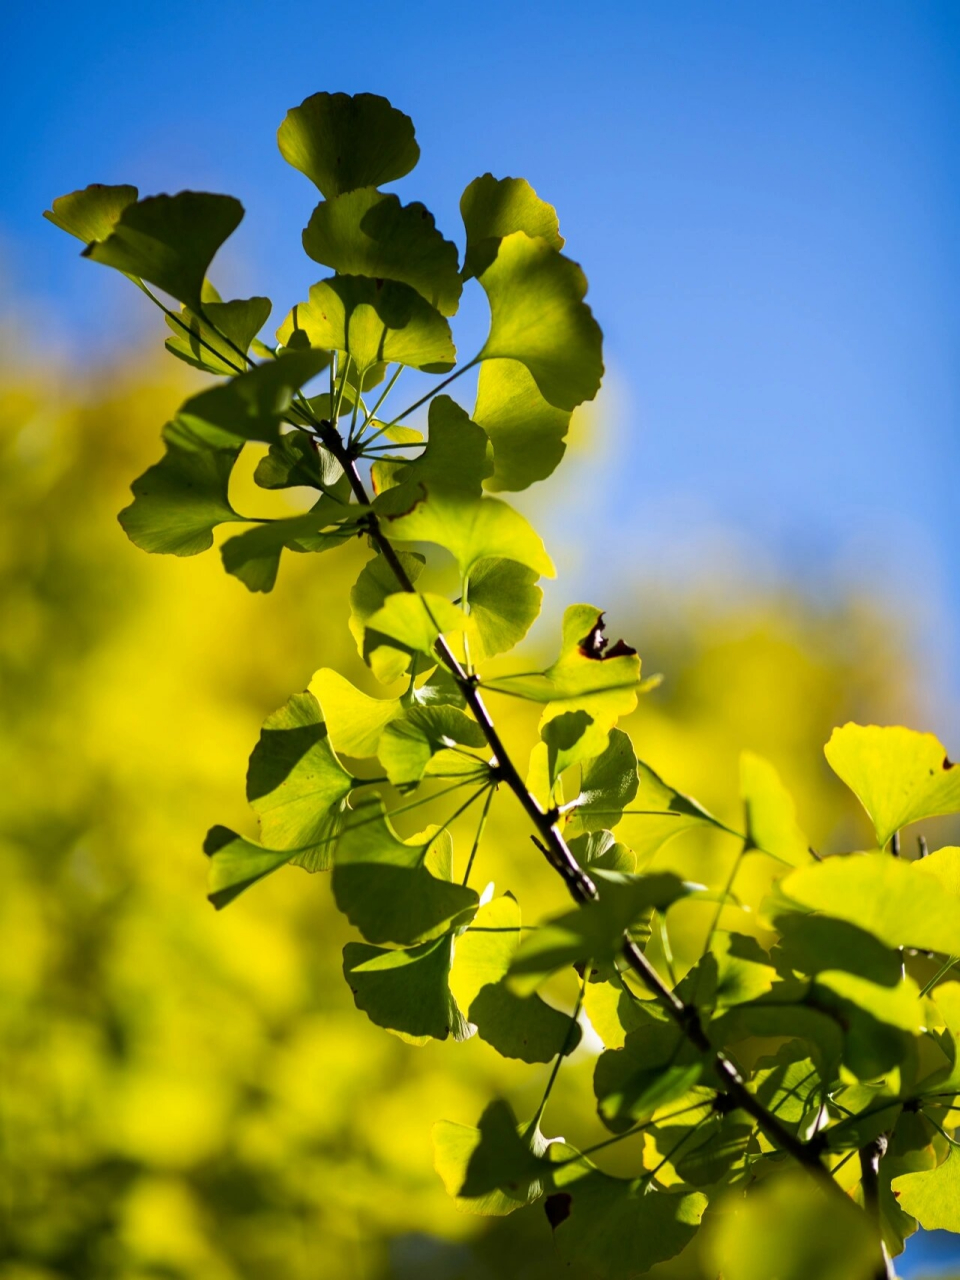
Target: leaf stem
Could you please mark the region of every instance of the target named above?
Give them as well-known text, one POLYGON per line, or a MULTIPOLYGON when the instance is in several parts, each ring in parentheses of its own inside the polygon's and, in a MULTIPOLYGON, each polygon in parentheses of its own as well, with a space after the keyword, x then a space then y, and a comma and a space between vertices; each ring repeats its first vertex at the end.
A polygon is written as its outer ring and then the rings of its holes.
POLYGON ((553 1065, 541 1102, 527 1132, 532 1133, 538 1128, 561 1067, 562 1063, 569 1051, 574 1030, 578 1024, 579 1017, 583 1003, 587 978, 585 970, 581 983, 569 1027, 562 1046, 553 1065))
POLYGON ((495 791, 495 787, 491 786, 488 791, 487 797, 481 815, 475 837, 466 867, 462 883, 466 888, 482 838, 495 791))
POLYGON ((397 416, 391 420, 388 426, 395 426, 424 404, 432 399, 455 380, 479 363, 480 356, 477 356, 467 364, 463 365, 397 416))

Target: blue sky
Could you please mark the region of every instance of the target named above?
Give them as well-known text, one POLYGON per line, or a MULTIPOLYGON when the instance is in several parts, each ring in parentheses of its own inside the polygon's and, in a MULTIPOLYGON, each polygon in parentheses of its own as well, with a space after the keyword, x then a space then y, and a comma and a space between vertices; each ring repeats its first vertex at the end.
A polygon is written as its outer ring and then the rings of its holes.
MULTIPOLYGON (((960 750, 953 657, 960 620, 960 560, 955 512, 960 466, 958 355, 960 238, 960 6, 954 3, 613 3, 542 3, 318 5, 102 3, 94 9, 52 1, 4 16, 0 208, 0 279, 41 345, 53 341, 83 359, 158 330, 117 276, 94 268, 38 215, 54 195, 94 181, 135 183, 145 192, 193 187, 237 193, 249 212, 219 267, 225 293, 271 292, 278 321, 318 273, 298 245, 316 193, 279 159, 273 135, 286 109, 319 88, 382 92, 414 117, 424 158, 400 191, 431 206, 449 235, 459 234, 458 192, 481 171, 526 176, 560 211, 569 252, 587 268, 592 305, 606 332, 611 385, 598 464, 579 468, 553 532, 560 542, 587 527, 594 533, 589 561, 571 564, 571 580, 614 594, 628 575, 665 580, 790 574, 816 596, 853 585, 888 593, 898 620, 910 619, 929 658, 934 688, 954 696, 934 707, 934 727, 960 750)), ((465 350, 482 330, 482 311, 467 312, 465 350)))
MULTIPOLYGON (((157 318, 143 315, 120 279, 94 268, 38 217, 52 196, 94 180, 135 182, 143 192, 193 187, 234 192, 248 207, 246 222, 218 265, 220 281, 235 294, 270 291, 278 320, 318 273, 298 247, 314 189, 278 158, 273 134, 286 109, 319 88, 381 91, 414 117, 424 158, 400 191, 429 203, 450 236, 459 233, 458 192, 480 171, 524 175, 560 209, 569 252, 588 270, 591 301, 606 333, 610 386, 598 465, 581 469, 553 538, 574 557, 570 530, 589 526, 605 553, 571 565, 563 595, 587 581, 610 600, 630 572, 663 581, 792 575, 817 596, 851 585, 885 593, 925 647, 934 688, 957 695, 960 682, 953 673, 960 576, 954 505, 960 470, 958 415, 960 160, 957 151, 960 9, 953 3, 543 3, 314 5, 115 5, 108 0, 95 11, 50 2, 4 20, 15 56, 5 68, 0 206, 0 269, 13 296, 27 299, 39 341, 55 337, 82 356, 143 335, 157 318)), ((934 729, 960 737, 953 697, 934 709, 934 729)), ((481 308, 465 315, 466 349, 483 328, 481 308)))

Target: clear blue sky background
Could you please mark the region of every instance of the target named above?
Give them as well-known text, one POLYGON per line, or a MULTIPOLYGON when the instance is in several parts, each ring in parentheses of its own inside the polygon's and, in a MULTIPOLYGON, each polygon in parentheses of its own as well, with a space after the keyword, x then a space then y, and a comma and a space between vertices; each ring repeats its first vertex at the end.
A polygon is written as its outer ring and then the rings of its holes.
MULTIPOLYGON (((313 188, 279 159, 273 133, 286 109, 319 88, 382 92, 414 117, 424 158, 401 192, 428 202, 449 234, 458 234, 457 196, 478 172, 527 176, 560 210, 569 252, 586 266, 615 385, 605 465, 585 471, 555 532, 590 526, 597 537, 581 573, 598 595, 624 581, 626 563, 640 574, 721 576, 732 559, 757 572, 798 576, 815 595, 855 583, 900 594, 900 611, 917 619, 938 689, 955 693, 960 574, 956 511, 960 464, 958 354, 960 331, 960 3, 931 0, 777 3, 547 2, 300 4, 63 4, 5 7, 0 150, 0 275, 12 300, 26 302, 38 342, 66 342, 78 355, 115 346, 119 324, 131 339, 142 336, 121 279, 79 260, 73 246, 38 217, 53 196, 94 181, 135 183, 145 192, 193 187, 237 193, 249 212, 219 275, 233 295, 271 291, 278 321, 318 272, 299 249, 299 233, 314 202, 313 188)), ((944 700, 934 725, 959 749, 960 725, 944 700)), ((467 332, 480 334, 482 315, 467 314, 467 332)))

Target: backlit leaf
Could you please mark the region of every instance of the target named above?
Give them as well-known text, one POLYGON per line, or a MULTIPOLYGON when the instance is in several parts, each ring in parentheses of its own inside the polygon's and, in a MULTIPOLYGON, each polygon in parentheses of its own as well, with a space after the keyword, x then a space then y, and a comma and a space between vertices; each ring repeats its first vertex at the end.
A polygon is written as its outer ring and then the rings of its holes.
POLYGON ((352 756, 363 757, 375 755, 385 726, 401 711, 400 698, 374 698, 360 691, 335 670, 324 668, 315 673, 308 689, 318 701, 328 729, 330 741, 335 751, 352 756))
POLYGON ((921 733, 897 726, 862 726, 849 723, 834 731, 824 750, 828 761, 841 779, 855 792, 874 824, 878 844, 882 849, 894 833, 904 826, 924 818, 960 811, 960 771, 947 757, 944 747, 934 735, 921 733))
POLYGON ((478 662, 508 651, 521 641, 539 615, 543 594, 537 584, 538 572, 512 559, 490 558, 476 562, 469 575, 468 594, 469 613, 474 629, 471 633, 471 655, 478 662))
POLYGON ((219 910, 226 906, 248 887, 291 861, 295 855, 295 850, 271 850, 243 838, 224 826, 216 826, 209 831, 204 844, 204 851, 210 859, 208 883, 208 899, 219 910))
POLYGON ((491 307, 491 328, 479 358, 517 360, 528 368, 543 397, 557 408, 569 410, 597 395, 603 373, 601 331, 584 300, 586 280, 580 267, 539 239, 532 239, 521 231, 507 236, 500 244, 496 257, 479 278, 491 307))
POLYGON ((449 990, 448 981, 451 959, 452 937, 447 933, 439 938, 407 950, 386 949, 355 942, 346 943, 343 953, 343 971, 357 1006, 376 1024, 394 1032, 413 1044, 425 1044, 429 1038, 443 1040, 452 1034, 455 1040, 467 1039, 469 1030, 449 990))
MULTIPOLYGON (((485 1216, 504 1216, 542 1196, 542 1184, 538 1177, 525 1181, 516 1191, 494 1189, 472 1198, 460 1194, 467 1177, 467 1171, 484 1139, 490 1143, 489 1124, 486 1130, 447 1121, 441 1121, 433 1126, 434 1163, 447 1191, 460 1211, 485 1216)), ((542 1157, 549 1147, 537 1129, 530 1137, 530 1146, 524 1148, 536 1158, 542 1157)), ((522 1135, 529 1130, 529 1125, 518 1125, 515 1130, 522 1135)), ((526 1163, 526 1155, 518 1152, 519 1160, 512 1163, 526 1163)), ((522 1184, 514 1178, 518 1188, 522 1184)))
POLYGON ((485 767, 480 759, 463 755, 457 757, 449 748, 456 746, 482 748, 487 743, 483 731, 475 720, 457 708, 449 706, 412 706, 393 718, 382 733, 378 753, 390 782, 400 790, 407 790, 417 785, 427 772, 444 777, 446 772, 439 762, 445 757, 453 757, 445 766, 453 773, 471 772, 481 778, 485 767))
POLYGON ((449 844, 449 833, 435 830, 403 841, 396 835, 379 800, 372 800, 351 814, 338 842, 332 878, 333 891, 338 907, 369 942, 394 943, 403 946, 426 941, 446 932, 453 920, 478 904, 476 891, 433 876, 426 863, 433 844, 449 844))
POLYGON ((911 1173, 893 1179, 892 1189, 902 1210, 916 1218, 925 1230, 945 1230, 960 1234, 960 1153, 952 1143, 948 1148, 946 1159, 934 1170, 911 1173))
POLYGON ((288 112, 278 131, 278 143, 284 159, 312 180, 327 200, 361 187, 377 186, 404 176, 416 165, 420 155, 411 119, 380 96, 367 93, 353 95, 320 92, 312 95, 288 112))
POLYGON ((695 1050, 681 1030, 672 1023, 650 1023, 628 1033, 623 1048, 606 1050, 597 1060, 594 1077, 594 1089, 601 1119, 611 1130, 621 1131, 653 1116, 660 1108, 679 1103, 709 1070, 706 1056, 695 1050))
POLYGON ((555 208, 540 198, 526 180, 515 178, 496 179, 489 172, 469 183, 461 198, 460 207, 466 233, 467 244, 463 274, 465 279, 481 275, 496 257, 502 238, 520 230, 532 238, 542 238, 551 248, 559 252, 564 246, 555 208))
POLYGON ((433 215, 419 202, 403 205, 394 194, 386 194, 369 185, 319 203, 303 233, 303 247, 310 257, 341 274, 399 281, 412 287, 444 316, 456 313, 462 287, 456 246, 437 231, 433 215))
POLYGON ((225 571, 241 579, 250 591, 270 592, 275 584, 283 549, 301 553, 325 551, 341 545, 357 533, 352 518, 357 509, 324 495, 309 512, 299 516, 276 520, 245 532, 226 541, 220 549, 225 571))
POLYGON ((487 455, 487 442, 483 431, 471 421, 462 407, 448 396, 440 394, 431 401, 429 412, 429 437, 423 453, 411 462, 374 462, 373 475, 378 492, 400 483, 422 485, 431 493, 461 494, 466 497, 480 499, 483 479, 492 471, 487 455))
POLYGON ((432 593, 398 592, 387 597, 381 607, 367 619, 364 635, 363 656, 379 679, 385 683, 398 679, 407 669, 414 654, 430 655, 440 634, 451 634, 468 629, 468 619, 461 609, 442 596, 432 593))
POLYGON ((603 753, 583 765, 579 799, 570 828, 575 833, 601 830, 605 827, 613 827, 622 819, 623 811, 636 799, 639 783, 636 756, 629 736, 621 730, 615 729, 610 732, 608 744, 603 753))
POLYGON ((163 195, 148 197, 126 205, 106 239, 92 241, 84 251, 84 256, 151 283, 198 313, 202 310, 202 290, 213 256, 242 220, 244 210, 239 201, 229 196, 185 191, 173 196, 163 195))
POLYGON ((314 872, 330 865, 334 838, 340 828, 353 780, 335 755, 317 701, 309 692, 296 695, 264 722, 260 738, 251 756, 247 777, 247 797, 260 822, 262 843, 273 850, 297 849, 297 863, 314 872))
MULTIPOLYGON (((351 615, 348 624, 356 642, 359 653, 363 657, 366 624, 370 617, 382 608, 387 597, 402 590, 402 585, 387 560, 378 554, 366 563, 350 593, 351 615)), ((401 565, 409 580, 415 584, 423 569, 425 562, 424 557, 418 553, 398 551, 397 555, 401 565)))
MULTIPOLYGON (((234 374, 247 368, 245 358, 253 341, 268 318, 272 307, 270 300, 262 296, 224 302, 204 296, 203 315, 199 316, 184 305, 179 317, 165 316, 166 322, 173 334, 164 345, 171 354, 198 369, 215 374, 234 374)), ((208 285, 204 290, 205 296, 210 291, 208 285)))
POLYGON ((486 487, 492 491, 518 491, 548 477, 560 463, 566 448, 565 439, 571 419, 571 411, 553 406, 544 398, 527 366, 517 360, 491 359, 481 363, 473 420, 481 426, 489 438, 493 449, 494 469, 486 487))
POLYGON ((407 513, 384 518, 390 538, 404 542, 419 541, 435 543, 449 550, 456 560, 462 575, 469 576, 479 561, 490 558, 510 559, 525 565, 539 575, 555 577, 555 569, 539 536, 525 518, 501 500, 490 498, 472 498, 465 495, 431 491, 407 513))
POLYGON ((791 865, 801 867, 811 861, 809 843, 797 824, 794 803, 776 771, 766 760, 752 752, 743 751, 740 761, 740 787, 745 809, 748 845, 791 865))
POLYGON ((457 359, 448 321, 411 286, 390 280, 380 281, 358 276, 338 276, 311 285, 307 302, 295 306, 276 334, 281 345, 297 347, 305 343, 319 349, 345 351, 351 356, 361 374, 384 362, 393 362, 434 372, 449 371, 457 359))
POLYGON ((573 1052, 580 1040, 580 1030, 570 1017, 551 1007, 536 994, 523 999, 511 991, 505 981, 512 958, 520 944, 520 907, 512 896, 504 895, 482 906, 468 929, 457 939, 450 985, 459 1006, 477 1028, 480 1038, 488 1042, 503 1056, 530 1062, 549 1062, 562 1051, 573 1052))
POLYGON ((51 210, 45 211, 43 216, 59 228, 76 237, 86 244, 104 240, 110 235, 124 210, 138 199, 138 189, 129 185, 107 185, 95 183, 83 189, 57 198, 53 201, 51 210))

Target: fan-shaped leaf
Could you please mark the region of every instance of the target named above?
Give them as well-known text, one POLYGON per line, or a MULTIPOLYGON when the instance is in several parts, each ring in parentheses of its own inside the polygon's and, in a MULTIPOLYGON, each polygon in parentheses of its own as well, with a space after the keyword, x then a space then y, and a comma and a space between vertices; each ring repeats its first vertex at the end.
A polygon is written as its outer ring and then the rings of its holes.
POLYGON ((768 854, 793 866, 804 866, 812 860, 807 839, 797 824, 794 802, 773 766, 761 757, 749 751, 743 751, 740 761, 740 787, 745 809, 748 846, 768 854))
POLYGON ((403 709, 399 698, 382 699, 371 697, 356 688, 335 670, 324 668, 315 673, 310 683, 309 690, 319 702, 329 733, 330 741, 335 751, 351 756, 364 757, 376 754, 384 728, 403 709))
POLYGON ((420 155, 411 119, 379 95, 364 93, 353 95, 320 92, 312 95, 288 112, 278 131, 278 144, 284 159, 314 182, 327 200, 362 187, 377 186, 404 176, 416 165, 420 155))
POLYGON ((526 180, 514 178, 496 179, 489 172, 469 183, 461 198, 460 207, 466 233, 467 243, 463 275, 465 279, 481 275, 494 260, 504 237, 516 232, 524 232, 530 238, 542 238, 551 249, 558 251, 564 247, 555 208, 540 198, 526 180))
POLYGON ((179 317, 168 315, 165 321, 174 334, 164 344, 171 354, 198 369, 215 374, 236 374, 246 368, 245 358, 253 341, 268 318, 273 305, 267 297, 257 297, 223 302, 206 283, 203 290, 203 315, 199 316, 184 306, 179 317))
POLYGON ((412 706, 393 718, 381 735, 378 754, 391 783, 402 791, 416 787, 426 773, 438 776, 472 774, 482 779, 486 768, 483 761, 466 753, 456 754, 450 748, 457 746, 480 748, 487 743, 483 731, 474 719, 454 706, 412 706))
POLYGON ((383 362, 393 362, 434 372, 448 371, 457 361, 448 321, 409 284, 344 275, 321 281, 310 287, 308 301, 295 306, 276 334, 282 346, 303 346, 348 352, 362 376, 383 362))
POLYGON ((934 735, 921 733, 897 726, 863 726, 849 723, 834 731, 824 751, 832 768, 857 795, 874 824, 878 845, 882 848, 901 827, 924 818, 960 811, 960 770, 947 757, 944 747, 934 735))
POLYGON ((455 1040, 467 1039, 470 1032, 449 990, 448 981, 451 961, 452 935, 446 934, 437 939, 407 950, 386 949, 355 942, 347 943, 343 952, 343 971, 357 1006, 376 1024, 399 1035, 408 1042, 421 1045, 432 1039, 444 1040, 452 1034, 455 1040))
POLYGON ((476 562, 469 576, 467 600, 473 629, 471 633, 471 654, 477 662, 508 651, 522 640, 540 613, 543 591, 536 585, 538 572, 512 559, 490 558, 476 562))
POLYGON ((45 211, 43 216, 53 224, 87 244, 104 240, 111 234, 124 210, 138 199, 138 189, 133 185, 107 185, 96 183, 75 192, 58 197, 53 201, 51 210, 45 211))
POLYGON ((476 403, 473 418, 485 431, 493 447, 494 470, 486 486, 492 491, 516 491, 525 489, 535 482, 547 478, 556 468, 564 455, 571 414, 569 410, 555 407, 544 398, 526 365, 516 360, 490 359, 483 362, 480 369, 476 403))
POLYGON ((587 285, 580 267, 551 248, 543 239, 532 239, 522 231, 509 235, 501 242, 496 257, 479 278, 491 307, 491 328, 479 358, 517 360, 528 368, 543 397, 557 408, 569 410, 597 395, 603 374, 601 330, 583 300, 587 285))
POLYGON ((443 315, 455 314, 462 289, 456 246, 437 231, 433 215, 419 202, 403 205, 396 195, 383 193, 370 186, 345 193, 318 204, 303 234, 303 247, 310 257, 342 274, 392 280, 411 286, 443 315))

